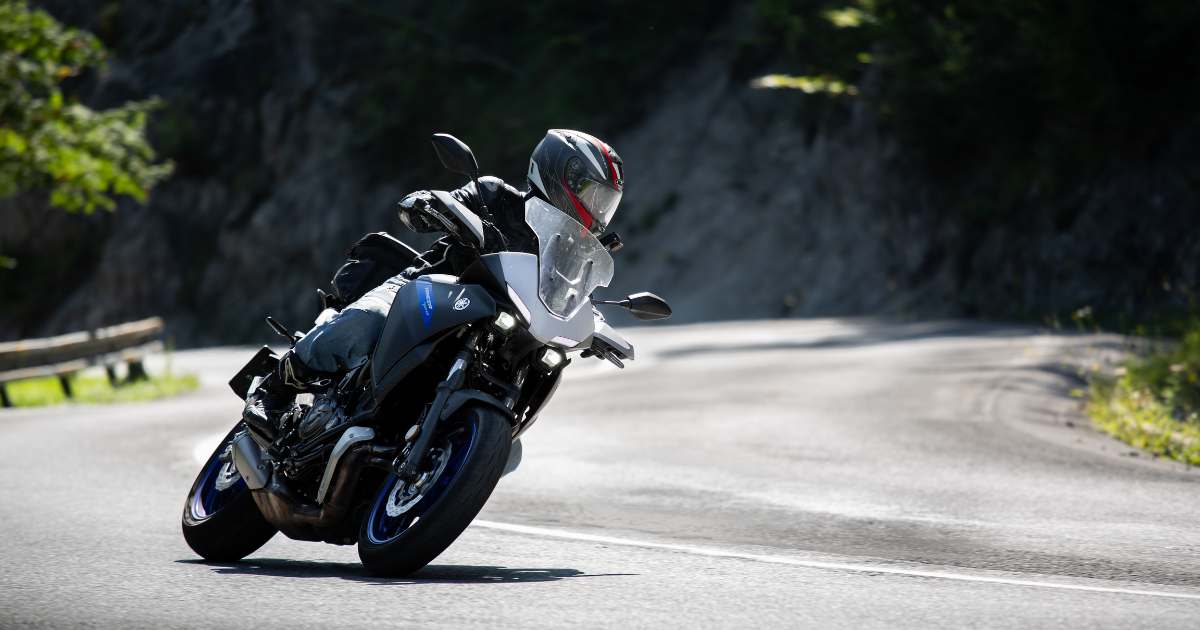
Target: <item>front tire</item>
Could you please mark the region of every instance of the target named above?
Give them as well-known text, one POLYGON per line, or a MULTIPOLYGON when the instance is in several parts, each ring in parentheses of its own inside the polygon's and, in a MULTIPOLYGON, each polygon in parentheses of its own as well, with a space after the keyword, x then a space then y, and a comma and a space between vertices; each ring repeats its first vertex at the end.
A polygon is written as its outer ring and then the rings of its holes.
POLYGON ((512 441, 510 421, 490 407, 466 406, 445 421, 448 431, 431 449, 431 478, 423 490, 415 490, 391 474, 384 482, 360 528, 358 550, 361 561, 369 573, 382 576, 404 576, 419 570, 447 549, 478 514, 492 493, 507 463, 512 441))
POLYGON ((260 548, 277 532, 262 516, 249 490, 229 459, 223 455, 243 425, 239 422, 216 449, 205 464, 190 490, 183 509, 182 522, 183 535, 190 548, 205 560, 220 562, 231 562, 239 560, 260 548))

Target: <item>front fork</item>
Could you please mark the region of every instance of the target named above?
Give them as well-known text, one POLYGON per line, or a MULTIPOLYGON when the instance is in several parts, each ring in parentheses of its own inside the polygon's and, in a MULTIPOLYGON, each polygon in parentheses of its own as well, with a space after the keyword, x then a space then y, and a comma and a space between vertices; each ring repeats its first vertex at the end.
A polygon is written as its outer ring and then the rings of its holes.
POLYGON ((478 329, 468 333, 463 348, 457 355, 445 379, 436 386, 434 401, 427 407, 421 419, 409 432, 405 437, 410 444, 392 464, 398 477, 405 482, 413 481, 424 462, 439 421, 451 395, 462 387, 465 382, 467 370, 474 359, 476 345, 482 333, 478 329))

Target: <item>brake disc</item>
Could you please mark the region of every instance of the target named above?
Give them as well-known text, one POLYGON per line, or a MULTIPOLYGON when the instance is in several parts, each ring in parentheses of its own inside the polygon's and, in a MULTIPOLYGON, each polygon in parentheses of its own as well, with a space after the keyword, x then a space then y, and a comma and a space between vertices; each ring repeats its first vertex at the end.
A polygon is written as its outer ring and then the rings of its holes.
POLYGON ((420 475, 412 482, 398 481, 389 496, 385 508, 388 516, 395 517, 404 514, 424 498, 426 490, 432 486, 440 477, 450 459, 452 448, 448 443, 445 448, 431 450, 430 457, 433 463, 433 467, 420 475))
POLYGON ((223 463, 214 481, 214 486, 216 490, 221 491, 226 490, 239 480, 241 477, 232 460, 232 445, 226 447, 225 451, 219 456, 223 463))

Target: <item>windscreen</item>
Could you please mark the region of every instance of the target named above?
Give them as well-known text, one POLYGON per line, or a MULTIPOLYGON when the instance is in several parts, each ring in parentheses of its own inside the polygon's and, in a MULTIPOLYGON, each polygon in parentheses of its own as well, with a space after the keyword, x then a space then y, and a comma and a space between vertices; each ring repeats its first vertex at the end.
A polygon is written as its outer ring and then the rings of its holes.
POLYGON ((560 318, 570 319, 596 288, 609 285, 614 270, 613 261, 607 249, 597 238, 580 223, 539 198, 531 197, 526 203, 526 221, 538 239, 539 253, 539 297, 549 311, 560 318))

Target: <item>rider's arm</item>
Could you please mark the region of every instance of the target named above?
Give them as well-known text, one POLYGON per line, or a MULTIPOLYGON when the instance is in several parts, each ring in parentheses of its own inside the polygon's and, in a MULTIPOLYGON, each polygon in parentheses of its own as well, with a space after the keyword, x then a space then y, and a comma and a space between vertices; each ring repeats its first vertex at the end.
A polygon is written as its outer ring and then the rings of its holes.
POLYGON ((479 190, 473 181, 451 192, 458 201, 480 216, 484 223, 489 250, 493 251, 510 249, 510 241, 515 235, 513 225, 524 225, 524 194, 495 176, 484 176, 479 178, 479 190), (478 194, 481 188, 483 195, 478 194))
POLYGON ((443 237, 434 243, 428 250, 420 255, 419 262, 404 270, 402 274, 406 279, 411 280, 421 275, 436 273, 453 273, 452 266, 452 253, 453 245, 448 237, 443 237))
MULTIPOLYGON (((484 222, 495 223, 495 213, 505 211, 504 204, 501 200, 502 193, 520 194, 498 178, 490 176, 480 177, 480 184, 485 194, 481 197, 473 182, 469 182, 460 188, 450 191, 450 195, 467 208, 479 215, 484 222)), ((431 214, 437 212, 432 193, 427 190, 421 190, 411 193, 403 198, 399 205, 398 214, 402 223, 414 231, 424 233, 445 231, 443 227, 431 214)))
MULTIPOLYGON (((486 176, 480 178, 480 187, 485 194, 481 197, 474 183, 470 182, 450 193, 458 202, 479 215, 485 226, 485 234, 489 249, 508 249, 509 235, 505 234, 504 226, 523 221, 523 194, 496 177, 486 176)), ((408 194, 399 204, 399 218, 406 227, 420 233, 444 232, 446 227, 432 214, 437 212, 432 193, 425 189, 408 194)), ((412 277, 425 273, 459 273, 462 254, 451 238, 441 238, 422 258, 430 263, 405 270, 405 276, 412 277)))
POLYGON ((493 176, 485 176, 478 179, 484 194, 481 196, 473 181, 451 192, 455 199, 487 221, 493 221, 493 214, 499 210, 497 200, 500 191, 507 186, 501 179, 493 176), (485 204, 487 208, 485 212, 484 208, 485 204))

